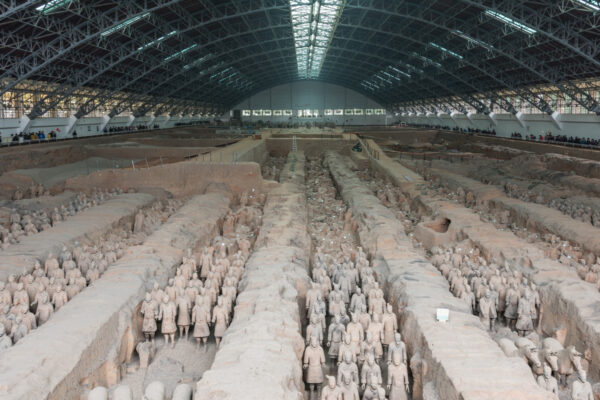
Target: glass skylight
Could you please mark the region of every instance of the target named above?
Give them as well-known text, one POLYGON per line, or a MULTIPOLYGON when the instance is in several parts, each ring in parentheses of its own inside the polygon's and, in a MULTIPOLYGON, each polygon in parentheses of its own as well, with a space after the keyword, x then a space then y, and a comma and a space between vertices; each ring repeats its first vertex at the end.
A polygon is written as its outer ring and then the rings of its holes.
POLYGON ((433 42, 428 43, 433 47, 438 49, 454 57, 459 59, 463 59, 463 56, 460 55, 448 49, 433 42))
POLYGON ((452 33, 464 39, 473 44, 478 45, 487 49, 490 50, 494 48, 495 47, 482 41, 474 38, 466 34, 459 30, 456 30, 452 32, 452 33))
POLYGON ((438 68, 442 68, 442 65, 439 63, 427 57, 421 55, 415 52, 411 52, 412 56, 417 58, 423 61, 424 65, 432 65, 437 67, 438 68))
POLYGON ((165 61, 169 61, 186 53, 198 46, 197 44, 194 44, 190 46, 173 54, 169 56, 164 59, 165 61))
POLYGON ((600 1, 596 0, 573 0, 574 2, 579 4, 585 7, 595 11, 600 11, 600 1))
POLYGON ((72 0, 51 0, 40 6, 36 7, 36 11, 46 14, 50 13, 62 7, 64 7, 68 5, 72 0))
POLYGON ((369 78, 361 82, 361 85, 369 90, 374 91, 384 88, 388 88, 403 82, 405 78, 411 79, 413 77, 408 73, 403 71, 392 65, 390 65, 376 73, 369 78))
POLYGON ((205 61, 212 55, 210 53, 206 55, 189 64, 186 65, 182 68, 186 69, 186 70, 200 65, 205 61))
POLYGON ((424 72, 424 71, 410 64, 402 62, 400 62, 397 64, 403 68, 404 68, 410 72, 421 74, 425 73, 424 72))
POLYGON ((296 50, 298 69, 298 74, 301 79, 314 79, 318 78, 328 49, 344 6, 345 0, 290 0, 291 18, 296 50))
POLYGON ((177 31, 173 31, 161 37, 160 37, 153 41, 145 45, 138 48, 138 51, 142 51, 148 48, 158 44, 161 42, 174 35, 178 32, 177 31))
POLYGON ((485 14, 514 28, 524 33, 531 35, 536 33, 536 30, 525 25, 503 14, 490 10, 485 10, 485 14))
POLYGON ((151 14, 148 12, 141 15, 128 19, 117 25, 101 33, 102 34, 100 35, 105 37, 110 35, 135 23, 140 20, 149 16, 151 14))

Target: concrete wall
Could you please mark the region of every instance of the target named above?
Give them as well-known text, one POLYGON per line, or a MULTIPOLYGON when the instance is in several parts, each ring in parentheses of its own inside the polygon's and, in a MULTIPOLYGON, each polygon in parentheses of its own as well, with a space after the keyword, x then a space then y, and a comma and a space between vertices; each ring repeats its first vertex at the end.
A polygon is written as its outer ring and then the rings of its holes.
POLYGON ((202 119, 200 116, 158 116, 160 117, 146 116, 137 117, 129 116, 117 116, 110 119, 107 115, 102 117, 84 117, 77 119, 75 117, 55 118, 40 118, 30 121, 27 117, 6 119, 0 119, 0 140, 5 141, 10 140, 10 135, 22 132, 38 132, 43 131, 46 135, 50 132, 55 132, 58 138, 66 138, 72 136, 73 131, 76 131, 79 137, 97 135, 102 134, 105 128, 125 127, 142 125, 149 126, 158 125, 160 129, 174 128, 177 123, 188 123, 202 119))
POLYGON ((451 128, 492 129, 496 131, 497 136, 510 137, 511 133, 518 132, 524 136, 530 134, 538 135, 550 132, 554 135, 564 135, 600 139, 600 117, 592 114, 557 114, 553 116, 545 114, 519 114, 518 117, 511 114, 491 114, 487 116, 479 114, 471 114, 467 115, 455 113, 451 115, 445 114, 423 114, 397 117, 408 124, 418 124, 432 126, 447 126, 451 128))
POLYGON ((233 110, 293 110, 293 116, 260 116, 242 117, 242 121, 251 123, 259 120, 270 121, 274 123, 293 122, 305 123, 310 122, 322 122, 331 121, 339 125, 384 125, 388 122, 393 121, 394 117, 390 115, 373 115, 369 116, 365 115, 357 116, 352 115, 332 116, 324 116, 324 109, 381 109, 385 108, 376 102, 357 92, 337 85, 315 81, 299 81, 273 87, 254 95, 235 106, 233 110), (296 111, 305 109, 319 110, 319 118, 299 118, 296 111))

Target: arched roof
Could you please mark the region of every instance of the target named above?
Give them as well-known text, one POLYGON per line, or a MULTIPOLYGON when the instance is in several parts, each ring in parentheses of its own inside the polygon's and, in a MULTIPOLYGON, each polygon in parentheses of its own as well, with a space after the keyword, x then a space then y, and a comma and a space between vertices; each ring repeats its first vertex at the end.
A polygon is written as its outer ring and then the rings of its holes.
MULTIPOLYGON (((83 87, 95 88, 93 99, 108 99, 123 91, 129 95, 117 108, 137 107, 136 112, 164 111, 164 101, 174 109, 199 106, 215 110, 224 110, 257 92, 276 85, 305 78, 316 79, 348 87, 388 106, 418 100, 445 97, 460 99, 480 112, 489 113, 489 104, 474 94, 485 93, 492 102, 513 113, 514 105, 497 94, 499 90, 510 90, 542 111, 552 113, 553 107, 530 90, 529 85, 551 84, 590 111, 600 113, 600 106, 588 89, 573 82, 600 76, 600 0, 397 0, 205 0, 41 0, 13 0, 0 3, 0 42, 3 46, 0 61, 0 95, 28 83, 51 82, 50 89, 36 100, 31 116, 39 116, 83 87)), ((96 102, 90 101, 80 108, 80 115, 86 115, 96 102)))

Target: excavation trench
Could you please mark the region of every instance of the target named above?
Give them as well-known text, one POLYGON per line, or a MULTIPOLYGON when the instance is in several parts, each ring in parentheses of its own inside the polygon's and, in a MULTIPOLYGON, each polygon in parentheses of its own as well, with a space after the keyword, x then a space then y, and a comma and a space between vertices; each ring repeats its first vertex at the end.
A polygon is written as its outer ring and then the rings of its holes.
MULTIPOLYGON (((361 242, 371 255, 379 278, 396 307, 400 309, 401 329, 411 361, 410 366, 414 383, 413 398, 430 398, 431 394, 443 399, 504 399, 508 398, 551 399, 551 395, 537 386, 527 365, 519 359, 507 357, 489 335, 479 320, 473 315, 469 306, 451 294, 445 279, 430 262, 413 249, 413 245, 395 214, 381 203, 353 172, 350 164, 335 153, 327 153, 326 162, 343 198, 347 201, 357 220, 361 242), (438 308, 450 309, 450 320, 446 323, 436 322, 435 315, 438 308)), ((414 180, 414 175, 404 174, 404 182, 414 180)), ((450 221, 449 232, 457 220, 451 217, 445 217, 450 221)))
MULTIPOLYGON (((480 215, 472 210, 438 196, 427 195, 420 189, 415 186, 405 183, 400 186, 404 194, 411 199, 411 205, 428 204, 427 208, 417 206, 417 215, 434 215, 438 218, 443 217, 457 221, 453 234, 445 239, 453 241, 461 237, 467 238, 478 247, 489 261, 501 265, 509 264, 513 268, 521 271, 537 284, 541 294, 542 308, 546 311, 541 318, 540 324, 543 336, 556 338, 564 347, 572 345, 582 353, 588 349, 589 377, 596 381, 600 378, 600 371, 597 366, 600 361, 600 327, 596 305, 600 300, 600 294, 595 285, 582 281, 574 270, 547 257, 546 252, 534 243, 527 242, 505 229, 497 229, 493 224, 482 221, 480 215)), ((504 198, 501 203, 518 202, 524 211, 530 206, 546 210, 566 220, 571 220, 557 211, 538 205, 528 204, 518 200, 504 198)), ((443 182, 456 191, 455 181, 451 180, 443 182)), ((492 208, 498 203, 495 198, 487 203, 492 208)), ((461 178, 462 185, 472 180, 461 178)), ((591 229, 595 229, 588 224, 578 223, 591 229)), ((598 240, 593 234, 588 240, 598 240)), ((434 243, 424 243, 426 247, 431 247, 434 243)), ((529 229, 536 226, 528 223, 529 229)), ((474 181, 473 186, 482 185, 474 181)), ((470 190, 468 183, 464 188, 470 190)))
POLYGON ((270 190, 265 204, 261 230, 257 238, 252 256, 247 260, 239 291, 233 320, 226 332, 213 364, 196 385, 195 400, 215 399, 302 399, 303 391, 301 360, 303 349, 303 341, 300 333, 304 300, 309 280, 307 273, 310 253, 310 242, 307 232, 307 217, 304 180, 304 154, 291 152, 280 175, 280 184, 270 190))
POLYGON ((51 228, 30 236, 23 237, 20 243, 12 245, 0 252, 0 262, 2 266, 0 273, 0 280, 6 281, 9 275, 23 275, 31 272, 36 261, 46 259, 50 253, 58 257, 64 245, 70 247, 77 241, 83 243, 100 238, 110 230, 126 223, 132 224, 135 215, 138 210, 149 205, 156 199, 152 195, 142 193, 119 195, 98 206, 85 210, 51 228))
MULTIPOLYGON (((136 345, 136 356, 123 366, 128 371, 117 384, 110 388, 109 393, 116 395, 121 390, 130 390, 134 399, 141 398, 155 385, 164 386, 167 399, 182 390, 192 393, 194 384, 211 368, 218 348, 217 342, 228 329, 229 320, 235 316, 234 307, 236 303, 238 282, 247 260, 253 253, 253 242, 261 226, 262 216, 262 195, 252 189, 249 193, 241 194, 208 240, 200 242, 184 256, 183 261, 166 285, 159 285, 149 292, 153 302, 160 307, 166 294, 177 308, 176 324, 178 329, 171 342, 161 326, 157 331, 155 340, 143 340, 136 345)), ((137 314, 145 317, 148 312, 146 300, 137 307, 137 314)), ((165 324, 165 317, 156 323, 165 324)))
POLYGON ((123 366, 133 358, 135 344, 139 342, 141 335, 137 314, 140 301, 155 282, 164 285, 175 267, 179 266, 186 248, 195 248, 197 243, 208 243, 218 229, 218 223, 228 210, 229 198, 221 194, 208 194, 193 197, 140 245, 129 248, 124 256, 109 268, 103 276, 69 302, 45 324, 28 335, 12 348, 5 350, 0 361, 0 374, 3 378, 0 394, 4 399, 79 399, 82 391, 82 383, 90 388, 97 385, 110 386, 117 383, 124 374, 123 366))

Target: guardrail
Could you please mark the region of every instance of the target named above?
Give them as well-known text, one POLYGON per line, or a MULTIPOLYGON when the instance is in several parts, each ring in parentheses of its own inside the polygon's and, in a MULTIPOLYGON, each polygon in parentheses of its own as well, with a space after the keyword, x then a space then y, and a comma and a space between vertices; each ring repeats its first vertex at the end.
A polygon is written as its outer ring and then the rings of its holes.
POLYGON ((28 139, 21 142, 12 140, 4 142, 0 142, 0 148, 4 147, 21 146, 37 144, 49 143, 94 138, 110 136, 134 134, 146 132, 166 130, 167 129, 173 129, 190 127, 197 126, 201 126, 203 125, 190 124, 188 125, 182 125, 165 128, 154 128, 128 131, 112 132, 104 132, 99 134, 68 137, 39 139, 32 140, 28 139))

